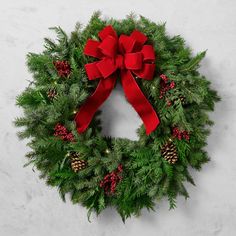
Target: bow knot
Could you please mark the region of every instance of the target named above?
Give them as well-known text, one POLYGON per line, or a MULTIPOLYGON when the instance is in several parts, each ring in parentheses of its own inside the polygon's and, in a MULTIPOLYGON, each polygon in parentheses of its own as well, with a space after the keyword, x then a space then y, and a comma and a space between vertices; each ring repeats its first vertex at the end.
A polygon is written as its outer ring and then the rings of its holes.
POLYGON ((116 78, 116 70, 120 71, 122 85, 127 98, 142 119, 146 128, 146 133, 149 134, 158 126, 159 120, 153 108, 147 100, 138 86, 133 76, 134 75, 142 79, 151 80, 153 77, 155 69, 155 53, 152 45, 144 45, 147 40, 147 36, 136 30, 133 31, 130 36, 124 35, 123 34, 118 37, 112 26, 108 26, 98 33, 100 41, 89 39, 86 44, 84 50, 84 54, 99 59, 99 60, 85 65, 85 69, 89 80, 92 80, 100 78, 100 81, 96 90, 80 109, 75 118, 78 132, 80 133, 85 131, 91 121, 93 116, 99 107, 108 97, 115 86, 116 78))
POLYGON ((124 56, 120 54, 118 54, 117 56, 116 54, 115 62, 116 68, 119 69, 124 69, 125 67, 124 60, 124 56))

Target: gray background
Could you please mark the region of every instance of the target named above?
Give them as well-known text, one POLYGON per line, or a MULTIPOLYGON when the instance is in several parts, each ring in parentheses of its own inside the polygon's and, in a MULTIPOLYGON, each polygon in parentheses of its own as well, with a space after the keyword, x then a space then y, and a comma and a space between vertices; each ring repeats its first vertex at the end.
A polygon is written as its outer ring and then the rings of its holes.
MULTIPOLYGON (((236 234, 235 220, 236 216, 236 147, 235 142, 236 120, 235 94, 236 90, 235 76, 236 48, 236 0, 200 0, 196 1, 184 0, 121 0, 117 1, 105 0, 73 0, 69 1, 55 0, 37 0, 6 1, 0 0, 0 137, 0 236, 44 236, 81 235, 86 236, 151 235, 179 235, 183 236, 216 235, 232 236, 236 234), (38 172, 34 173, 30 167, 26 168, 22 167, 25 162, 24 154, 29 150, 25 147, 26 141, 19 142, 15 134, 16 130, 12 125, 12 120, 21 114, 21 110, 14 106, 15 96, 21 92, 28 84, 27 80, 31 78, 25 65, 25 54, 29 51, 38 52, 42 51, 43 37, 48 36, 54 37, 52 33, 48 31, 48 27, 59 25, 68 32, 72 31, 77 20, 86 24, 93 11, 98 9, 102 11, 105 17, 123 18, 132 11, 144 15, 157 22, 167 22, 167 30, 170 35, 181 34, 193 49, 193 53, 208 49, 207 55, 203 62, 201 70, 212 82, 212 86, 218 90, 223 99, 216 107, 216 111, 211 116, 216 123, 209 138, 207 150, 212 158, 211 162, 203 167, 201 173, 192 171, 197 187, 186 185, 191 197, 187 202, 182 198, 178 198, 178 208, 174 211, 168 211, 168 205, 165 199, 156 208, 156 212, 149 213, 144 210, 141 217, 129 219, 124 226, 117 213, 112 209, 108 209, 99 217, 92 217, 92 224, 87 221, 85 209, 79 206, 73 206, 69 201, 65 204, 60 199, 56 190, 45 186, 44 182, 38 178, 38 172)), ((123 92, 118 87, 103 107, 103 113, 104 132, 113 136, 136 139, 135 129, 142 123, 131 107, 125 103, 123 92)))

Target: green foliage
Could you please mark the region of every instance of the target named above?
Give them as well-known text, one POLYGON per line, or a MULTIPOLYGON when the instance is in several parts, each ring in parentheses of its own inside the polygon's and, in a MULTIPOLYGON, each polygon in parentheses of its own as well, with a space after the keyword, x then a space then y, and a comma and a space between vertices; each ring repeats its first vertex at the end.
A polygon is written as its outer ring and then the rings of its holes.
POLYGON ((73 203, 80 203, 88 208, 88 217, 94 211, 98 214, 108 206, 114 206, 120 214, 123 220, 132 215, 139 215, 143 208, 154 209, 155 201, 165 197, 169 200, 171 210, 175 208, 177 195, 189 197, 184 185, 185 181, 195 184, 187 168, 191 167, 198 170, 210 159, 203 148, 206 144, 206 139, 209 133, 208 126, 214 124, 209 118, 207 112, 213 111, 215 102, 220 100, 217 93, 210 88, 210 82, 196 70, 205 55, 205 51, 193 57, 190 50, 186 47, 183 39, 179 36, 169 37, 165 32, 165 24, 156 24, 143 17, 137 18, 132 15, 123 20, 119 21, 113 19, 101 20, 99 13, 95 13, 87 26, 83 30, 78 23, 74 32, 69 36, 59 27, 51 28, 57 33, 57 41, 45 38, 45 49, 41 54, 29 53, 27 57, 27 62, 29 69, 33 76, 33 80, 27 89, 17 97, 17 105, 23 108, 24 116, 15 120, 15 126, 26 128, 18 133, 20 138, 30 138, 29 147, 33 150, 27 154, 28 161, 41 171, 41 177, 46 179, 47 184, 57 187, 61 198, 65 201, 65 195, 69 194, 73 203), (139 141, 132 141, 127 139, 102 137, 100 121, 98 111, 88 130, 83 134, 78 134, 75 128, 73 111, 78 109, 85 100, 97 86, 97 81, 88 81, 85 71, 84 66, 90 59, 84 56, 83 49, 88 38, 97 38, 97 34, 106 24, 112 24, 118 34, 129 34, 136 28, 145 33, 156 50, 156 75, 152 81, 138 80, 140 87, 159 115, 161 123, 157 130, 147 137, 142 125, 138 130, 139 141), (190 141, 174 139, 179 158, 175 165, 171 165, 162 158, 160 150, 171 136, 171 130, 174 125, 190 132, 190 141), (99 184, 106 174, 116 169, 120 163, 124 166, 123 179, 118 185, 114 195, 106 195, 99 184), (74 135, 77 142, 65 142, 53 136, 54 128, 57 123, 63 123, 74 135), (77 151, 88 163, 88 167, 76 173, 71 170, 70 161, 67 154, 72 151, 77 151), (160 89, 160 74, 166 74, 177 86, 173 89, 168 91, 164 99, 159 99, 160 89), (70 64, 72 71, 68 78, 60 78, 53 64, 54 60, 67 60, 70 64), (47 95, 48 89, 56 89, 58 96, 53 100, 48 99, 47 95), (167 106, 165 98, 174 102, 173 106, 167 106), (185 96, 186 104, 181 103, 179 96, 185 96))
POLYGON ((201 53, 200 53, 194 57, 185 64, 180 67, 180 72, 184 73, 183 72, 195 71, 198 67, 201 60, 205 57, 206 51, 205 51, 201 53))

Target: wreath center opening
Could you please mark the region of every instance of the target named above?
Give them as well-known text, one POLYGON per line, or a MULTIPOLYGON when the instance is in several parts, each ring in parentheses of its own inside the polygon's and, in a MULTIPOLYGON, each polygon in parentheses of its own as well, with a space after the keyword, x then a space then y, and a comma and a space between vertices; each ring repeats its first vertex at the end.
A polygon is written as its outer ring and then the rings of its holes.
POLYGON ((102 129, 102 133, 104 136, 108 136, 116 138, 127 138, 131 140, 138 140, 138 137, 136 131, 142 123, 142 121, 133 108, 127 101, 122 87, 119 81, 116 85, 109 98, 105 101, 100 110, 102 111, 101 116, 102 129))

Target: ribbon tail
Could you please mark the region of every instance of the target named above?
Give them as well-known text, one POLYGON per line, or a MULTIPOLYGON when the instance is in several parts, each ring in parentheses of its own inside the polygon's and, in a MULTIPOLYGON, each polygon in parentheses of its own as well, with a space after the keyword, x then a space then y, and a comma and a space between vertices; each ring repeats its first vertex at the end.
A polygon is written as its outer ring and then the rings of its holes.
POLYGON ((158 125, 159 125, 160 121, 154 109, 150 103, 148 101, 137 84, 133 76, 129 70, 122 70, 121 73, 121 80, 124 91, 125 94, 127 99, 139 115, 143 122, 146 129, 146 134, 148 135, 155 130, 158 125))
POLYGON ((116 77, 117 76, 113 75, 105 79, 101 79, 96 89, 92 95, 88 98, 77 113, 75 117, 76 128, 77 128, 78 133, 82 133, 86 130, 90 123, 94 115, 99 108, 103 103, 109 96, 115 85, 116 79, 116 77))

